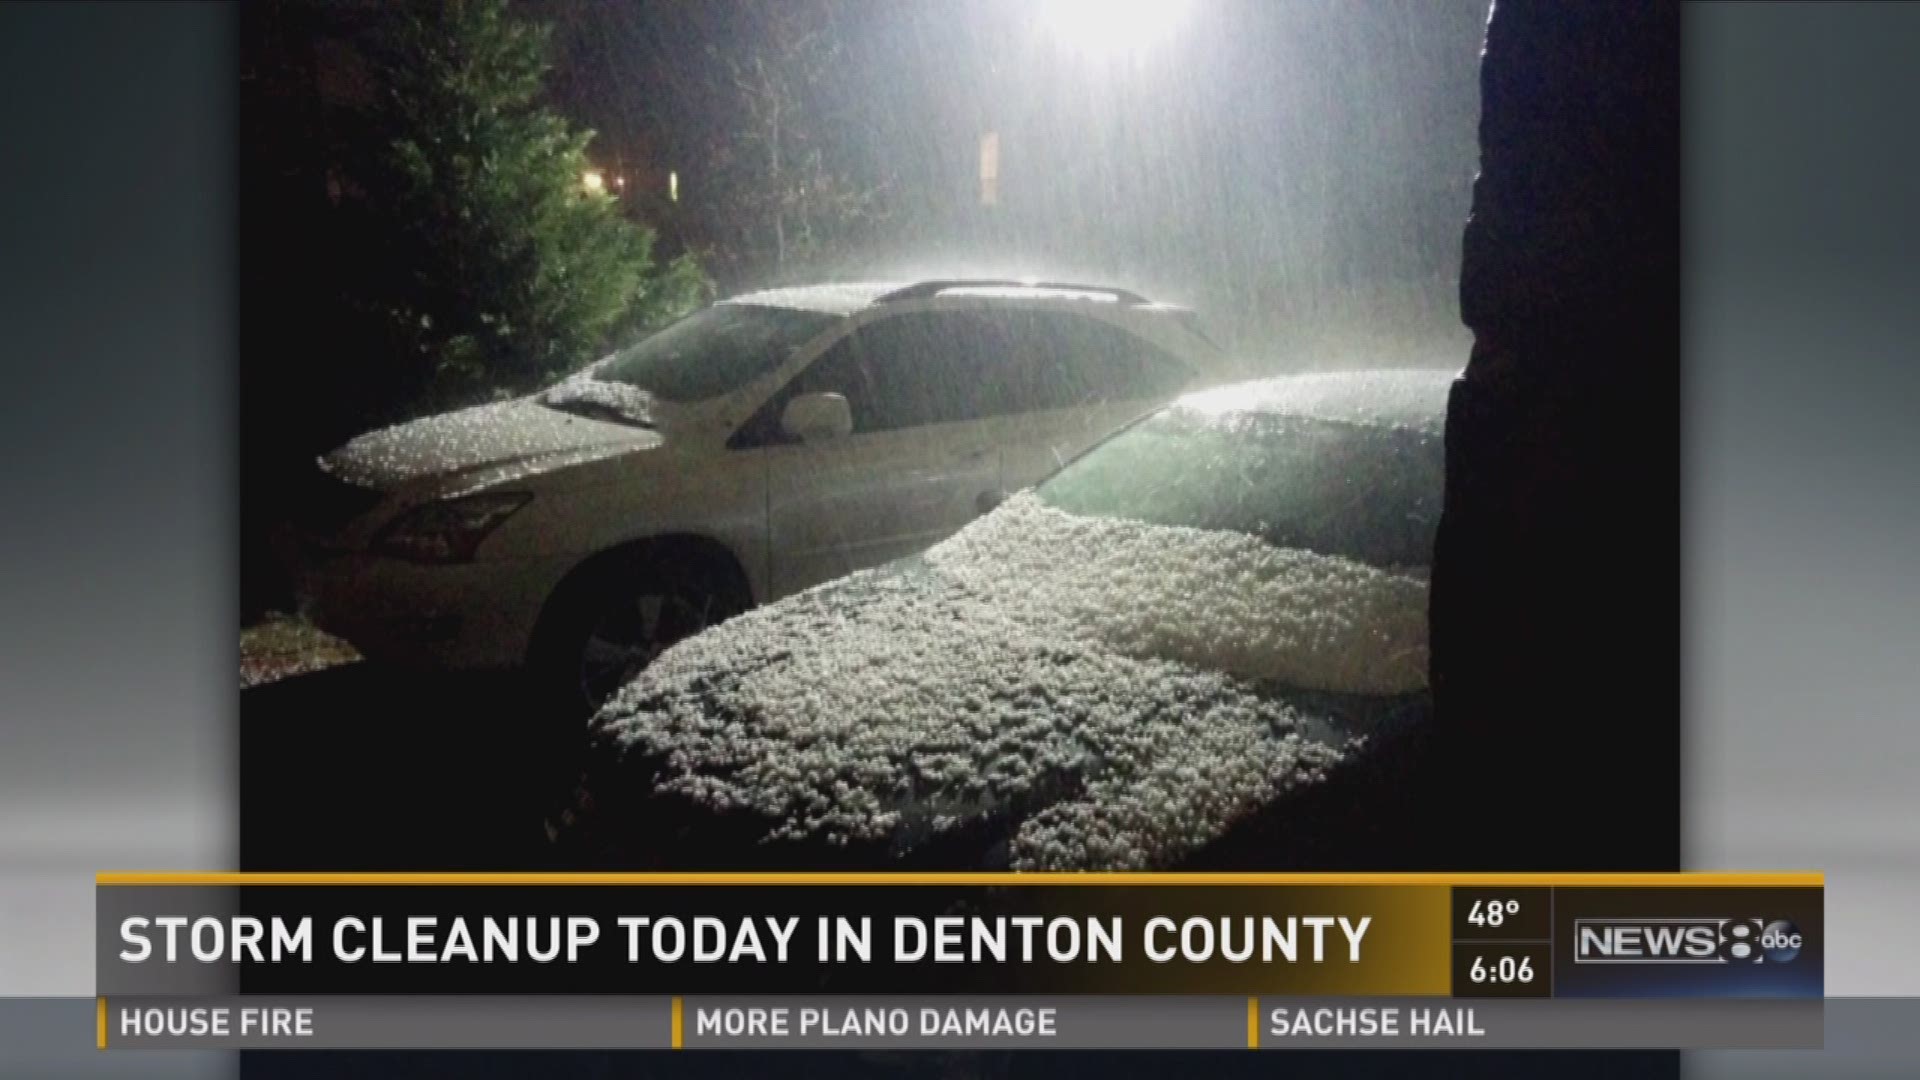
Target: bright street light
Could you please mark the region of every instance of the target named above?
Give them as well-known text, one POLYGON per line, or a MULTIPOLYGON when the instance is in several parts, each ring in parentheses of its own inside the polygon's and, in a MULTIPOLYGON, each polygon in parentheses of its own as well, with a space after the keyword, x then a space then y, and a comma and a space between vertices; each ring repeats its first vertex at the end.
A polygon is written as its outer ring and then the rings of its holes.
POLYGON ((1166 38, 1183 22, 1191 7, 1191 0, 1044 0, 1040 7, 1040 23, 1062 46, 1095 58, 1134 55, 1166 38))

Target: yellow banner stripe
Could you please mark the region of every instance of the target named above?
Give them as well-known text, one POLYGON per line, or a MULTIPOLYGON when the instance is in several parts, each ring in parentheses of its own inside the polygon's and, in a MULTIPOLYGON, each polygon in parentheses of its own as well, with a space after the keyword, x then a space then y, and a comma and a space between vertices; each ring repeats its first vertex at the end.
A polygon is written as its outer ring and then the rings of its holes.
POLYGON ((673 1049, 682 1049, 684 1026, 683 999, 675 995, 671 1000, 671 1033, 670 1044, 673 1049))
POLYGON ((1403 873, 977 872, 663 872, 659 873, 459 872, 187 872, 133 871, 96 873, 97 886, 267 886, 278 885, 309 886, 553 885, 664 886, 808 885, 833 886, 930 885, 957 886, 1339 886, 1732 887, 1824 887, 1822 872, 1572 873, 1403 873))
POLYGON ((1260 1037, 1259 1008, 1257 997, 1249 996, 1247 1003, 1247 1045, 1249 1049, 1258 1049, 1260 1037))
POLYGON ((97 1028, 96 1037, 98 1050, 105 1050, 107 1046, 108 1025, 107 1014, 107 1002, 105 996, 97 997, 97 1028))

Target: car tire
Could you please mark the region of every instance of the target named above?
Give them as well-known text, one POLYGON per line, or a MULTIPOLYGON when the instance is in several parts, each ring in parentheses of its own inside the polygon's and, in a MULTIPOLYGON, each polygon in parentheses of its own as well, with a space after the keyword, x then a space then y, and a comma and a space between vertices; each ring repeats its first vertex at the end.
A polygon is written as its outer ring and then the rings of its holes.
POLYGON ((639 553, 608 555, 565 581, 549 602, 535 637, 529 665, 542 693, 572 715, 588 716, 671 645, 746 609, 751 602, 738 575, 702 561, 663 561, 639 553))

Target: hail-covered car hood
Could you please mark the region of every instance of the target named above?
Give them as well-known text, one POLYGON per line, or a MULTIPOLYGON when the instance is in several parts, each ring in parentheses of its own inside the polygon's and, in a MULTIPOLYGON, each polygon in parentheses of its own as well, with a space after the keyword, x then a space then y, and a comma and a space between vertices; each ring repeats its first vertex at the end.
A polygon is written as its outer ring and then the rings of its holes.
MULTIPOLYGON (((763 844, 858 849, 907 860, 963 835, 984 838, 964 855, 1019 869, 1146 869, 1177 864, 1280 796, 1324 779, 1425 691, 1427 581, 1312 552, 1274 548, 1252 537, 1065 514, 1025 493, 916 560, 854 575, 746 614, 670 649, 598 714, 583 806, 621 807, 664 825, 692 805, 733 823, 722 833, 763 844)), ((580 830, 609 827, 605 813, 582 815, 580 830)))
POLYGON ((322 458, 322 468, 348 483, 384 490, 430 478, 523 475, 661 445, 662 437, 656 430, 564 411, 542 403, 540 395, 484 405, 427 417, 363 434, 322 458))

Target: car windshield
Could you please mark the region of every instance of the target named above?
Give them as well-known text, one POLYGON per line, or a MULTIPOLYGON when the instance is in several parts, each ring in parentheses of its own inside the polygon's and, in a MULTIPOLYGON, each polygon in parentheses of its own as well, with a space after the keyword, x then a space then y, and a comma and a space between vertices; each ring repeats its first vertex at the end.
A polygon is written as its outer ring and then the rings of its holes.
POLYGON ((1261 413, 1223 414, 1177 405, 1150 416, 1073 462, 1036 490, 1042 503, 1068 513, 1251 535, 1277 547, 1302 549, 1348 558, 1383 568, 1421 568, 1430 564, 1443 487, 1444 461, 1440 436, 1415 430, 1261 413))
POLYGON ((791 308, 725 303, 704 308, 600 362, 587 372, 593 380, 630 385, 664 401, 685 402, 704 400, 728 393, 771 371, 796 349, 836 321, 840 316, 791 308))

